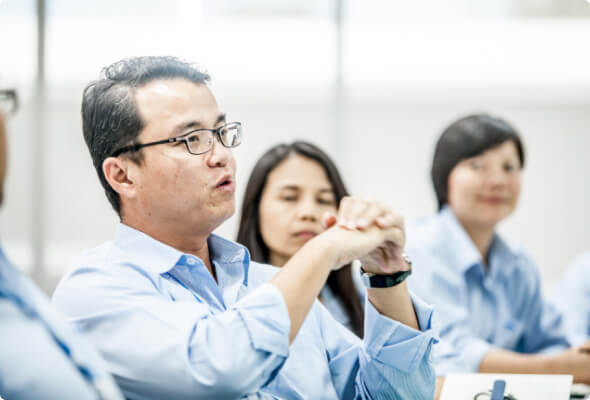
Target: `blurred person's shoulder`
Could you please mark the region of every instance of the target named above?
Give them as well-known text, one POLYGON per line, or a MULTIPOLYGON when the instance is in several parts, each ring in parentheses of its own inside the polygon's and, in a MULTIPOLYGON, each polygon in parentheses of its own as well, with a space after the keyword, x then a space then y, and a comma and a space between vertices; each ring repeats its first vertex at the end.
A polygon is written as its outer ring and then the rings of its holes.
POLYGON ((407 240, 406 248, 410 251, 428 252, 432 252, 438 245, 445 236, 445 230, 438 212, 430 215, 420 217, 413 220, 407 224, 406 232, 407 240))
POLYGON ((585 276, 590 280, 590 251, 581 254, 577 256, 568 268, 568 270, 579 273, 585 276))

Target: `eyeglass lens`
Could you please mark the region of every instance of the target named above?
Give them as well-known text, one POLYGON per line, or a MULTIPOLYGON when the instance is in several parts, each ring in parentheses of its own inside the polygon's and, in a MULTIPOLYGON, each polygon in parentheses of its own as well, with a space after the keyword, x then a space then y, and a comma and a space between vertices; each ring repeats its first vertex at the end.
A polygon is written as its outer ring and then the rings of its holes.
MULTIPOLYGON (((199 154, 204 153, 210 150, 214 139, 212 131, 198 131, 187 136, 186 141, 189 147, 191 153, 199 154)), ((219 136, 223 145, 226 147, 237 147, 241 142, 241 128, 239 124, 229 124, 219 129, 219 136)))

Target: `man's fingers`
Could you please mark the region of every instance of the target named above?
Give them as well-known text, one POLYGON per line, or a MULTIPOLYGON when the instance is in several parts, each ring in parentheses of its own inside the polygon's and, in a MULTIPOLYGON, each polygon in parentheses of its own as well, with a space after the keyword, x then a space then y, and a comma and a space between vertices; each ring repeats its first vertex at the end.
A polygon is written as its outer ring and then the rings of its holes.
POLYGON ((346 197, 342 199, 338 213, 338 224, 348 229, 352 230, 357 229, 364 230, 375 224, 381 228, 387 228, 394 225, 398 219, 390 210, 387 206, 377 201, 365 199, 357 197, 346 197))
POLYGON ((405 234, 403 228, 396 226, 384 230, 386 239, 391 242, 396 246, 403 249, 405 244, 405 234))
POLYGON ((348 213, 345 217, 346 224, 348 228, 352 229, 356 229, 360 226, 368 226, 372 221, 368 220, 368 212, 370 212, 372 206, 371 203, 365 200, 356 198, 353 203, 348 213))
POLYGON ((338 224, 348 229, 352 230, 357 229, 360 220, 361 225, 368 224, 368 223, 364 221, 367 210, 371 207, 371 203, 359 197, 345 197, 342 201, 338 213, 338 224))
POLYGON ((337 218, 337 221, 339 225, 343 226, 348 228, 348 223, 347 218, 350 213, 351 208, 352 210, 354 200, 350 197, 344 197, 341 201, 339 206, 337 218))
POLYGON ((376 219, 376 225, 382 229, 387 229, 391 227, 395 227, 404 228, 404 221, 402 216, 392 212, 388 212, 381 216, 376 219))
POLYGON ((366 210, 362 218, 358 220, 357 224, 357 228, 362 230, 366 229, 372 225, 376 223, 378 227, 379 226, 376 221, 379 218, 386 215, 390 211, 386 208, 377 203, 372 203, 366 210))

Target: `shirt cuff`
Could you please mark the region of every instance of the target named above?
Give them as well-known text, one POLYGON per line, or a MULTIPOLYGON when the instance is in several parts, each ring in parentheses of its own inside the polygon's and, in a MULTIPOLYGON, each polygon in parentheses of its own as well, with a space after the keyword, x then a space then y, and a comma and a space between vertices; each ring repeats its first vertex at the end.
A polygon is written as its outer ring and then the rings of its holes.
POLYGON ((370 359, 392 366, 407 373, 416 369, 430 350, 432 344, 437 342, 438 340, 431 325, 433 309, 415 296, 411 295, 421 332, 415 329, 380 314, 367 298, 365 302, 365 338, 363 342, 363 349, 370 359))
POLYGON ((287 307, 283 297, 278 288, 268 283, 262 285, 247 295, 238 302, 235 307, 245 324, 253 347, 258 350, 270 352, 280 356, 287 357, 289 353, 289 346, 290 320, 287 307))

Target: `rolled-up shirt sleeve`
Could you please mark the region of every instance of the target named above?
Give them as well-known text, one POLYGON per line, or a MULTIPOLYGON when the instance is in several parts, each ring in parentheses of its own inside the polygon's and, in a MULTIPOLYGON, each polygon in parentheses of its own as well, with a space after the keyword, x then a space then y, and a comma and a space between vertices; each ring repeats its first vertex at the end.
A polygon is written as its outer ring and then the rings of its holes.
MULTIPOLYGON (((81 268, 60 285, 53 298, 54 304, 59 308, 90 337, 106 359, 110 370, 127 395, 139 399, 169 398, 182 399, 235 399, 249 393, 255 393, 276 374, 285 361, 289 351, 290 322, 283 297, 274 286, 266 283, 245 296, 223 312, 213 312, 207 304, 187 301, 171 301, 158 292, 151 281, 141 276, 132 277, 112 276, 97 268, 81 268)), ((128 267, 126 274, 134 273, 128 267)))
POLYGON ((411 296, 421 331, 417 330, 384 316, 377 311, 370 301, 366 299, 365 314, 365 337, 360 355, 360 372, 357 378, 357 389, 363 399, 432 399, 434 394, 435 374, 430 358, 432 344, 437 341, 431 323, 433 309, 415 296, 411 296))
POLYGON ((437 340, 432 327, 432 309, 416 297, 412 296, 421 331, 414 329, 380 314, 368 300, 365 301, 365 339, 361 341, 328 316, 323 317, 325 331, 339 330, 339 334, 324 333, 327 346, 333 380, 340 399, 432 399, 434 394, 435 374, 430 358, 431 347, 437 340), (341 339, 337 341, 330 339, 337 336, 341 339))

